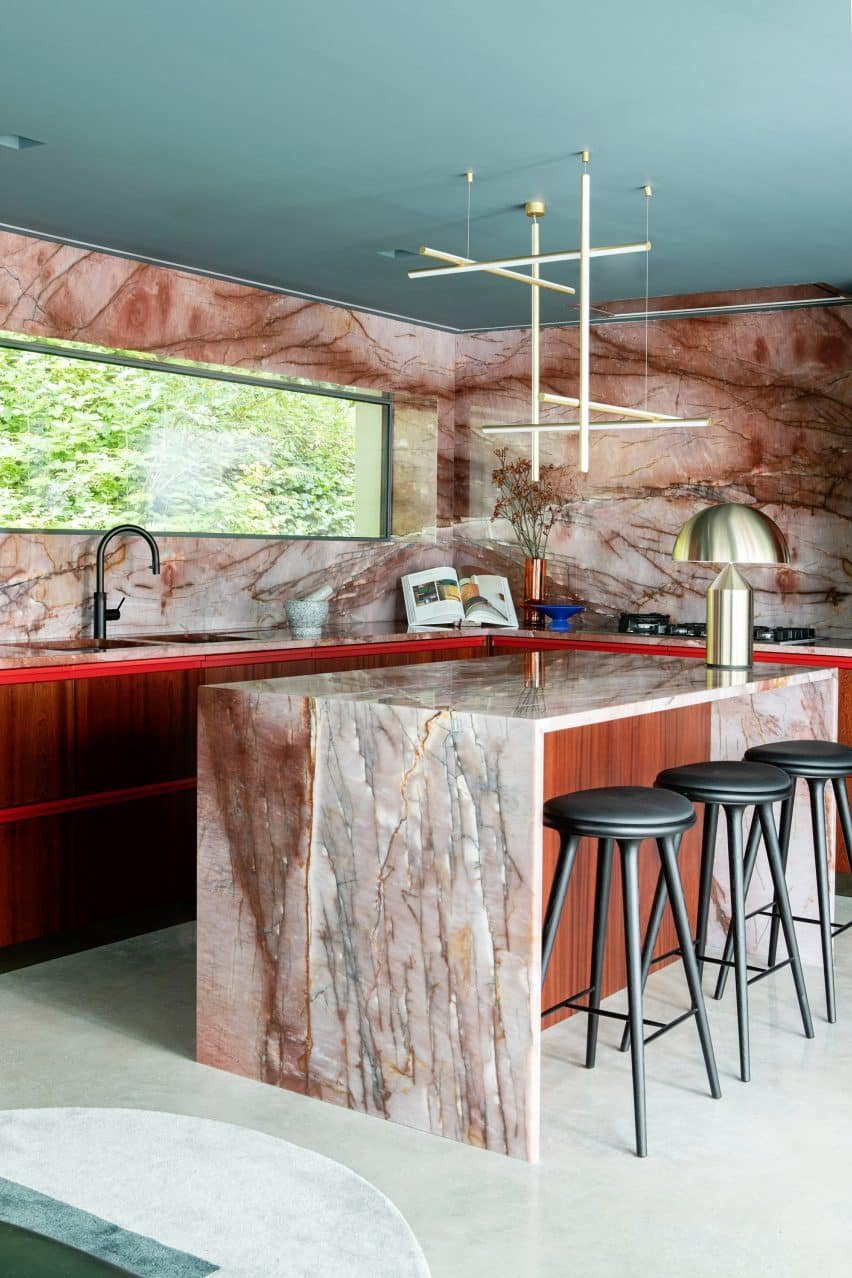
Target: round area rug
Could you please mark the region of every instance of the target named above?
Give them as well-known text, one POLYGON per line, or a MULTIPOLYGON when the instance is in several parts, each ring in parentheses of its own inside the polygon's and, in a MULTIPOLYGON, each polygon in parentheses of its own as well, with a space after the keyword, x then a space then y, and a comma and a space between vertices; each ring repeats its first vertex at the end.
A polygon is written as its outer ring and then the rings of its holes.
POLYGON ((229 1124, 164 1113, 137 1110, 64 1108, 0 1111, 0 1218, 51 1235, 148 1278, 199 1278, 210 1273, 226 1278, 429 1278, 428 1264, 404 1218, 383 1194, 343 1165, 277 1138, 229 1124))

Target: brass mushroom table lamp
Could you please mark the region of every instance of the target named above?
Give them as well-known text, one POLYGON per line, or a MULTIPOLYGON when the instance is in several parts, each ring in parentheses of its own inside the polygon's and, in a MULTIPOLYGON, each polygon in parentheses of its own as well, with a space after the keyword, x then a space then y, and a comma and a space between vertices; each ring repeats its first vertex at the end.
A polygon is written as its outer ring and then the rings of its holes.
POLYGON ((685 523, 676 538, 672 557, 676 561, 721 563, 726 565, 708 588, 706 594, 706 662, 708 666, 725 669, 747 669, 752 665, 753 645, 753 595, 751 586, 738 570, 735 564, 789 564, 790 556, 786 540, 776 524, 756 508, 730 503, 710 507, 696 514, 685 523))

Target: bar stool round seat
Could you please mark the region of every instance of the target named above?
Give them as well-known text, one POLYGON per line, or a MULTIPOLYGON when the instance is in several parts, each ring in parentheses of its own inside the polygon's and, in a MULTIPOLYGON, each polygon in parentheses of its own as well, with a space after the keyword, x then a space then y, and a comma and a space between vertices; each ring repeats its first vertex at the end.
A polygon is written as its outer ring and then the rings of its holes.
POLYGON ((647 787, 621 786, 592 789, 558 796, 544 803, 543 823, 560 834, 560 848, 544 918, 542 945, 542 983, 546 978, 562 916, 575 860, 582 837, 598 840, 590 980, 587 988, 544 1010, 542 1016, 569 1007, 589 1014, 585 1065, 591 1069, 595 1064, 599 1017, 609 1016, 626 1022, 631 1047, 636 1153, 643 1158, 647 1151, 644 1049, 646 1020, 643 1013, 639 857, 647 840, 656 842, 660 868, 671 905, 690 996, 690 1010, 669 1022, 650 1021, 656 1028, 653 1038, 690 1016, 695 1018, 712 1097, 718 1098, 721 1093, 678 863, 680 836, 697 821, 692 804, 681 795, 647 787), (617 843, 621 861, 624 931, 629 1007, 628 1016, 600 1008, 614 852, 617 843))
POLYGON ((691 803, 680 795, 646 787, 631 786, 597 788, 563 795, 545 802, 543 810, 544 826, 558 830, 569 828, 576 836, 635 839, 681 834, 696 823, 697 817, 691 803))
MULTIPOLYGON (((775 960, 750 979, 746 943, 745 893, 753 871, 762 833, 789 958, 777 966, 791 966, 805 1037, 812 1038, 814 1034, 772 804, 789 801, 795 783, 786 771, 770 764, 747 761, 712 761, 663 770, 654 783, 705 805, 702 842, 696 947, 700 971, 707 960, 706 948, 719 810, 725 812, 731 899, 731 927, 717 987, 717 998, 721 996, 732 949, 736 984, 738 1027, 741 1080, 750 1080, 750 1050, 748 1004, 748 987, 751 980, 760 979, 775 969, 775 960), (746 807, 754 807, 755 814, 745 854, 743 848, 743 818, 746 807)), ((658 883, 643 953, 643 977, 647 972, 661 923, 666 888, 661 876, 658 883)))
MULTIPOLYGON (((818 919, 796 918, 801 923, 819 923, 827 1019, 831 1024, 837 1020, 833 946, 833 939, 851 925, 833 923, 831 917, 831 895, 825 805, 825 787, 830 784, 834 792, 843 839, 848 856, 852 857, 852 816, 846 781, 852 774, 852 746, 832 740, 803 739, 779 741, 747 749, 744 758, 750 762, 773 765, 783 769, 794 780, 803 779, 808 785, 817 893, 818 919)), ((780 838, 782 865, 786 868, 793 822, 795 791, 781 805, 780 838)), ((774 964, 779 938, 778 902, 776 897, 770 931, 769 962, 774 964)))
POLYGON ((852 775, 852 747, 840 742, 820 740, 789 740, 752 747, 745 752, 744 759, 758 763, 774 765, 795 776, 820 778, 828 780, 852 775))
POLYGON ((656 779, 656 785, 676 792, 694 802, 733 803, 740 802, 747 804, 781 801, 789 795, 791 788, 789 773, 776 766, 759 763, 744 767, 741 761, 709 761, 704 763, 674 767, 661 772, 656 779))

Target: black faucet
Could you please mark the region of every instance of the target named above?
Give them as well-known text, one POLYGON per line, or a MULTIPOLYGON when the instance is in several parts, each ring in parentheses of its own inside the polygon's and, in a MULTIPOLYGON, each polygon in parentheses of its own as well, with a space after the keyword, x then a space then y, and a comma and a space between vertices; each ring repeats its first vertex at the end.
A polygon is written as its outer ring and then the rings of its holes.
POLYGON ((126 534, 133 534, 142 537, 149 545, 151 552, 151 569, 153 574, 160 574, 160 562, 158 546, 151 534, 141 527, 133 524, 122 524, 107 531, 99 541, 96 557, 96 588, 94 596, 94 638, 99 639, 106 639, 106 622, 120 619, 123 596, 117 608, 107 608, 107 598, 104 588, 104 565, 106 547, 113 538, 126 534))

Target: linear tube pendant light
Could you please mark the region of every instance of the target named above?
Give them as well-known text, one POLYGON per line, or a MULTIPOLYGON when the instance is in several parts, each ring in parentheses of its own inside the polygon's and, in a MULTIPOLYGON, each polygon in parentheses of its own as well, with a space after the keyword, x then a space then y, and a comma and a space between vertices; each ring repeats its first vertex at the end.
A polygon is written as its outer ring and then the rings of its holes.
POLYGON ((473 263, 471 259, 435 250, 422 246, 418 251, 423 255, 454 264, 447 272, 441 271, 408 272, 409 279, 419 275, 451 274, 458 273, 463 266, 475 265, 477 269, 496 276, 531 285, 536 285, 542 289, 573 296, 577 292, 573 287, 538 278, 518 272, 508 270, 496 265, 473 263))
MULTIPOLYGON (((480 262, 471 260, 457 259, 455 265, 438 268, 414 268, 408 272, 408 278, 415 279, 423 276, 432 277, 454 275, 525 265, 539 265, 567 261, 577 261, 581 259, 582 249, 533 254, 524 256, 480 262)), ((650 251, 651 247, 650 242, 644 241, 625 245, 590 248, 588 254, 589 258, 595 258, 624 255, 650 251)), ((436 251, 423 247, 418 250, 424 256, 440 256, 436 251)))
MULTIPOLYGON (((483 272, 523 282, 531 287, 531 409, 529 422, 491 423, 479 427, 483 434, 530 433, 532 479, 540 478, 539 436, 543 433, 577 432, 579 439, 578 468, 587 474, 590 467, 590 434, 592 430, 698 428, 710 425, 707 418, 680 418, 647 409, 648 359, 647 329, 648 297, 648 273, 646 264, 645 408, 641 409, 590 400, 590 266, 593 258, 651 251, 647 210, 652 191, 650 185, 642 188, 646 199, 646 240, 630 244, 592 247, 590 234, 591 192, 588 151, 583 151, 580 181, 580 248, 541 254, 539 218, 547 211, 543 201, 527 202, 524 210, 532 220, 531 254, 484 261, 464 258, 423 247, 420 254, 450 263, 443 267, 414 269, 407 273, 411 280, 465 273, 483 272), (579 262, 579 368, 577 397, 562 396, 540 390, 540 288, 573 293, 568 287, 540 279, 540 265, 561 261, 579 262), (540 422, 540 403, 561 404, 578 409, 576 422, 540 422), (616 420, 592 421, 592 412, 612 414, 616 420), (529 275, 510 268, 529 265, 529 275)), ((474 175, 467 173, 468 193, 474 175)), ((468 199, 468 242, 470 208, 468 199)))

